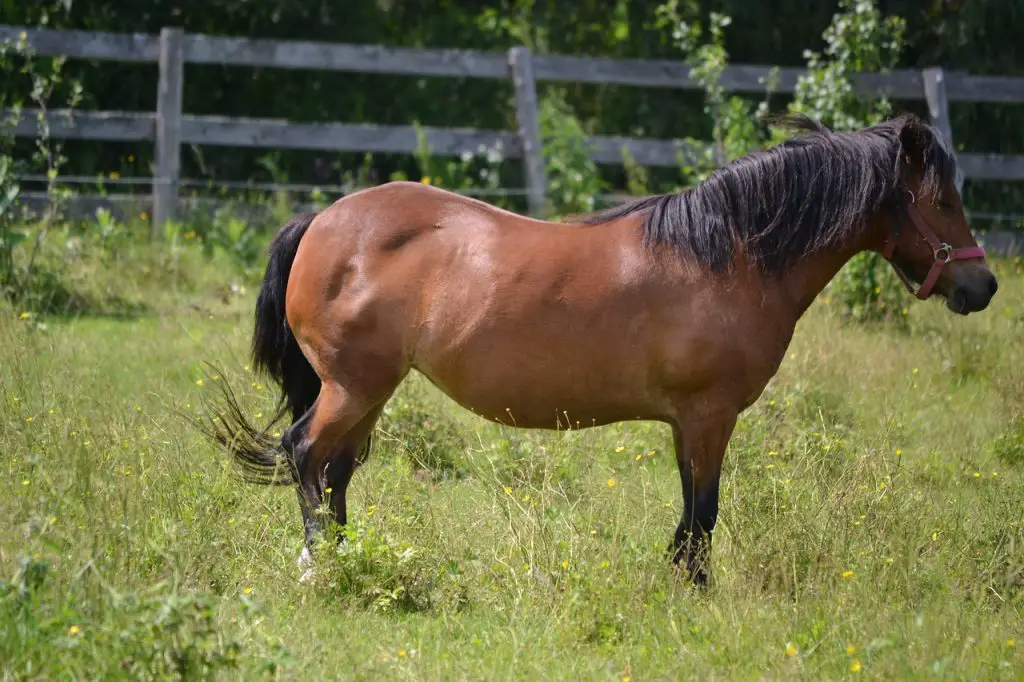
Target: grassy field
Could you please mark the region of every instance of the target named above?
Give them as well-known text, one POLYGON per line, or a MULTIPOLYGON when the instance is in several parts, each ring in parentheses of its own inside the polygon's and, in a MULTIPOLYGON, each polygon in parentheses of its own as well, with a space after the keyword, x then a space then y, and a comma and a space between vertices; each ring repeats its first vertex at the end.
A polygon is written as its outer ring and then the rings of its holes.
POLYGON ((186 424, 180 413, 198 411, 212 381, 231 380, 254 416, 270 415, 276 395, 245 367, 255 286, 252 274, 186 246, 160 254, 128 246, 114 256, 90 249, 50 258, 79 315, 39 316, 0 306, 0 677, 7 679, 169 678, 394 679, 1021 679, 1024 641, 1024 268, 999 262, 1002 288, 991 310, 967 319, 955 318, 938 303, 910 303, 911 331, 845 325, 822 299, 801 323, 787 360, 761 400, 743 415, 727 457, 714 559, 715 583, 706 593, 690 593, 662 556, 681 511, 681 495, 667 427, 639 423, 563 434, 511 430, 484 423, 454 406, 422 379, 412 376, 388 408, 370 462, 355 477, 350 494, 350 542, 320 560, 312 584, 297 583, 302 534, 294 491, 240 486, 229 463, 186 424), (225 376, 203 377, 203 362, 213 361, 225 376))

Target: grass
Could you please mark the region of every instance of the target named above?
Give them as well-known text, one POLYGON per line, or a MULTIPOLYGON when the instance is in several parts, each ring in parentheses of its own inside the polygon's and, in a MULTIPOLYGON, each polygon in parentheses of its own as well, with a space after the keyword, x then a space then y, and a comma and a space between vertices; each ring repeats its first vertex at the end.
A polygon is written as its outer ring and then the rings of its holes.
POLYGON ((297 584, 302 533, 293 490, 239 486, 227 461, 183 422, 180 411, 198 411, 210 380, 231 380, 253 414, 269 415, 276 396, 245 368, 254 275, 184 244, 172 252, 133 247, 49 257, 67 291, 81 292, 79 314, 23 318, 18 308, 0 308, 0 675, 5 679, 130 678, 433 679, 1020 679, 1024 596, 1024 268, 999 262, 1002 288, 990 312, 956 319, 936 303, 912 304, 910 333, 844 324, 823 300, 808 311, 779 374, 758 403, 742 416, 727 457, 711 590, 695 595, 670 570, 662 555, 680 514, 681 495, 667 428, 645 423, 560 434, 511 430, 482 422, 456 407, 420 377, 411 377, 388 408, 370 461, 351 485, 349 543, 320 559, 312 585, 297 584), (228 376, 204 379, 203 362, 214 361, 228 376))

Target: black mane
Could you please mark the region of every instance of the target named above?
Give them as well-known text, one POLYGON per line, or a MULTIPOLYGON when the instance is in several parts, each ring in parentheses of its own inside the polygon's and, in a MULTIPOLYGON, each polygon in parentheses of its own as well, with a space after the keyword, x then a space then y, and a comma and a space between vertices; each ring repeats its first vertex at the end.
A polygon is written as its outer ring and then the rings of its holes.
POLYGON ((735 243, 742 244, 748 257, 766 272, 776 272, 813 253, 841 246, 860 233, 868 217, 899 196, 910 163, 922 174, 921 194, 934 198, 957 177, 957 162, 938 132, 911 114, 853 132, 835 132, 804 115, 787 115, 772 122, 804 133, 766 150, 751 153, 714 172, 700 184, 680 192, 643 198, 579 220, 582 224, 599 224, 637 213, 644 212, 644 242, 649 246, 666 245, 717 272, 731 267, 735 243))

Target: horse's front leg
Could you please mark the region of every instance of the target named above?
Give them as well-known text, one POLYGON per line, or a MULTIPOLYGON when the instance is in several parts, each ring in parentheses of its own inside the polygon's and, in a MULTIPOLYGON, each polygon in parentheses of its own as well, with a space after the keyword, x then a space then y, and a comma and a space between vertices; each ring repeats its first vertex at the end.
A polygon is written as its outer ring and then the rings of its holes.
POLYGON ((684 511, 670 548, 674 563, 679 564, 685 559, 689 579, 696 585, 705 585, 708 577, 712 535, 718 514, 719 486, 722 462, 737 419, 738 410, 706 406, 702 409, 684 409, 679 412, 673 431, 677 462, 681 476, 684 504, 684 511))

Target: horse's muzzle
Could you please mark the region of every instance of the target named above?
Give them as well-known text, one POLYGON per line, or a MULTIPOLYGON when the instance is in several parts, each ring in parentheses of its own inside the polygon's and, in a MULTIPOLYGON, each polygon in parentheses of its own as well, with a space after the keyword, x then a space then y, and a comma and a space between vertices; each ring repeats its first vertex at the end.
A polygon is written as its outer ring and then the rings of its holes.
POLYGON ((969 283, 958 283, 947 298, 947 307, 953 312, 964 315, 974 312, 979 312, 987 308, 998 289, 998 282, 995 276, 990 272, 986 271, 983 275, 975 278, 969 283))

